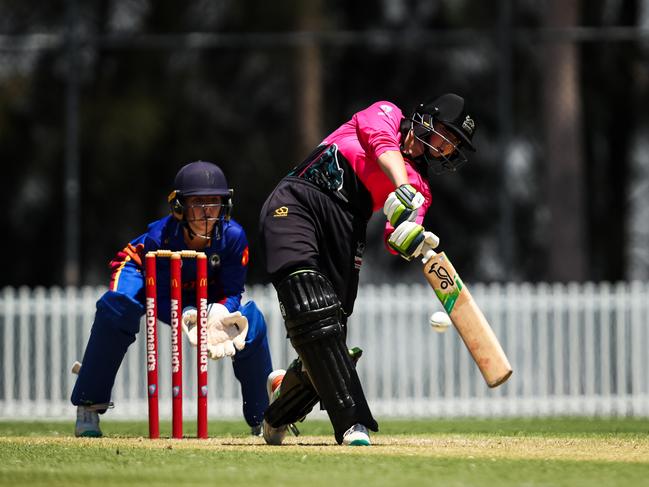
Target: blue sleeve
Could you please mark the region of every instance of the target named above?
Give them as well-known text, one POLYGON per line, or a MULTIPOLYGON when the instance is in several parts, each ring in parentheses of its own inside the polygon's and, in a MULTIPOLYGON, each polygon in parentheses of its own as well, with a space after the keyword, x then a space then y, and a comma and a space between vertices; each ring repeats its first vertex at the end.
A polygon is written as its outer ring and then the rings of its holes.
POLYGON ((153 223, 149 227, 146 233, 132 240, 120 251, 115 256, 109 263, 111 270, 110 290, 123 293, 133 297, 139 297, 143 286, 142 282, 144 273, 144 257, 148 251, 160 249, 160 237, 166 218, 153 223))
POLYGON ((249 257, 248 252, 248 243, 246 235, 242 227, 231 221, 224 231, 224 236, 227 240, 223 255, 221 261, 221 280, 226 300, 224 304, 229 311, 232 312, 239 310, 246 277, 249 257))

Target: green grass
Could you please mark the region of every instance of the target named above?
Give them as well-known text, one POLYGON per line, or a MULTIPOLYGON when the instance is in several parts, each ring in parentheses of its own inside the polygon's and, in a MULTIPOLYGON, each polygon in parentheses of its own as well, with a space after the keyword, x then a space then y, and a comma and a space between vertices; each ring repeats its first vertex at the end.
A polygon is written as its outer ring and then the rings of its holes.
MULTIPOLYGON (((70 436, 74 425, 68 422, 0 422, 0 485, 61 486, 116 485, 122 486, 157 485, 294 486, 389 486, 412 485, 469 486, 632 486, 649 485, 649 421, 633 419, 587 420, 582 419, 522 420, 380 421, 381 433, 373 436, 374 446, 367 448, 345 448, 334 444, 329 423, 310 420, 301 425, 302 435, 279 447, 267 447, 261 439, 248 437, 245 422, 235 421, 210 423, 210 440, 147 440, 147 423, 110 421, 102 418, 103 439, 77 439, 70 436)), ((186 423, 186 435, 194 434, 193 423, 186 423)), ((162 434, 169 436, 169 424, 162 423, 162 434)))
MULTIPOLYGON (((565 417, 546 419, 480 419, 426 420, 388 420, 380 421, 380 435, 420 435, 424 436, 432 434, 480 434, 510 436, 522 435, 529 436, 586 437, 590 435, 649 435, 649 419, 627 418, 594 419, 565 417)), ((74 422, 46 422, 0 421, 0 436, 69 436, 74 428, 74 422)), ((146 436, 148 432, 146 421, 112 421, 102 416, 101 426, 106 436, 125 436, 129 437, 146 436)), ((209 424, 209 436, 222 436, 247 437, 249 429, 244 421, 214 421, 209 424)), ((303 435, 333 435, 332 429, 328 421, 311 420, 297 424, 303 435)), ((187 436, 195 436, 196 430, 195 421, 184 422, 184 431, 187 436)), ((169 436, 171 432, 171 421, 160 421, 161 436, 169 436)))

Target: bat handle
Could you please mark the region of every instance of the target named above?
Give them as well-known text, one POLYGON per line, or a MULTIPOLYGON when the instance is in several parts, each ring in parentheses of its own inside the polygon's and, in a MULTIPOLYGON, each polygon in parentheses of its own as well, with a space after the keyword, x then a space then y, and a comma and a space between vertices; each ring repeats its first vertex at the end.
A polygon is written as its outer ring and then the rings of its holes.
POLYGON ((420 255, 422 258, 422 263, 425 265, 428 261, 428 260, 436 255, 436 252, 430 247, 428 245, 424 244, 422 251, 420 255))

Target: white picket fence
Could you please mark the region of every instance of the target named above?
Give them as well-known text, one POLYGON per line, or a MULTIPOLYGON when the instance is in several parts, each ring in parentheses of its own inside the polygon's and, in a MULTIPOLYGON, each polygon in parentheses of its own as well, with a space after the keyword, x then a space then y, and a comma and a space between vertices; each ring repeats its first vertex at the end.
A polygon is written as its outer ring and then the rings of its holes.
MULTIPOLYGON (((512 363, 514 374, 505 385, 489 390, 455 330, 438 335, 427 325, 430 313, 441 308, 427 285, 364 286, 360 289, 355 311, 349 323, 348 345, 365 349, 358 370, 371 407, 376 416, 406 417, 600 415, 649 416, 649 283, 539 285, 472 285, 471 291, 492 325, 512 363)), ((95 301, 105 289, 85 288, 4 288, 0 296, 0 418, 71 418, 75 411, 68 401, 76 377, 69 372, 73 360, 81 359, 94 314, 95 301)), ((116 407, 111 413, 111 418, 146 418, 146 398, 144 342, 140 336, 128 353, 118 375, 113 397, 116 407)), ((240 417, 241 401, 239 388, 227 359, 211 363, 209 373, 209 414, 211 418, 240 417)), ((255 300, 266 316, 274 367, 285 367, 295 355, 286 339, 274 291, 271 287, 252 286, 245 298, 255 300)), ((169 328, 161 324, 159 337, 160 359, 160 406, 162 417, 171 417, 169 328)), ((185 417, 195 418, 195 353, 184 345, 185 417)))

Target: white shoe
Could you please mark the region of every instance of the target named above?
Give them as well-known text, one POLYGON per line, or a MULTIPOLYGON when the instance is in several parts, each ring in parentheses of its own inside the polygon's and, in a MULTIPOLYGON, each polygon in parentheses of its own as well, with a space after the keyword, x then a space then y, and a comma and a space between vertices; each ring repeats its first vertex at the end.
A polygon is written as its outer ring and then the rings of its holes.
MULTIPOLYGON (((275 428, 269 425, 264 418, 263 424, 263 437, 267 444, 272 445, 281 445, 286 435, 287 429, 287 425, 282 426, 275 428)), ((267 380, 267 390, 269 397, 269 402, 271 405, 279 395, 280 385, 285 375, 286 371, 281 368, 270 373, 267 380)))
POLYGON ((257 437, 262 436, 262 424, 259 424, 254 426, 250 427, 251 435, 257 437))
POLYGON ((107 405, 97 405, 85 406, 81 405, 77 406, 77 417, 75 427, 75 437, 102 437, 103 435, 99 425, 99 415, 98 410, 106 409, 107 405))
POLYGON ((364 425, 357 423, 346 431, 343 436, 343 444, 349 446, 367 446, 371 445, 368 429, 364 425))

